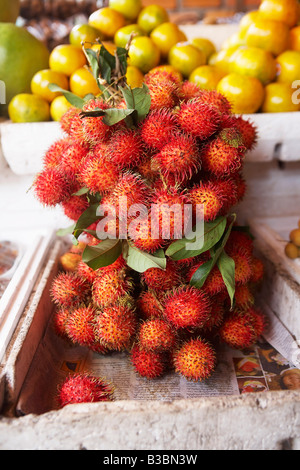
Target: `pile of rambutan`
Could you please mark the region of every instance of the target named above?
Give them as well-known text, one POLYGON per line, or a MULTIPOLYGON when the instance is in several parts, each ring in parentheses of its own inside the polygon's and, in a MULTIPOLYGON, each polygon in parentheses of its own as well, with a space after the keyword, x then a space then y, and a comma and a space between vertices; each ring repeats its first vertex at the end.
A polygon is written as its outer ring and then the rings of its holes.
POLYGON ((186 80, 180 82, 177 75, 158 67, 146 74, 144 87, 132 90, 126 85, 120 86, 115 94, 101 83, 102 95, 82 100, 82 108, 72 106, 62 118, 60 125, 65 135, 45 153, 43 168, 34 181, 35 195, 44 206, 60 206, 73 224, 69 232, 73 234, 74 246, 64 256, 63 268, 52 284, 51 295, 55 304, 54 325, 57 334, 67 341, 84 346, 99 354, 126 351, 135 371, 144 378, 153 379, 173 370, 192 382, 209 378, 218 364, 218 346, 221 342, 232 348, 245 349, 255 344, 265 327, 264 315, 255 304, 255 292, 263 276, 263 265, 254 253, 253 240, 247 229, 237 224, 233 209, 245 196, 246 184, 242 174, 245 154, 256 145, 257 131, 251 122, 232 113, 229 101, 217 91, 203 90, 186 80), (187 224, 194 228, 198 224, 202 227, 201 238, 194 241, 192 250, 186 247, 193 240, 184 230, 187 224), (108 211, 113 207, 115 216, 108 220, 102 207, 108 211), (175 205, 184 217, 177 217, 169 210, 175 205), (153 237, 153 226, 157 236, 153 237))

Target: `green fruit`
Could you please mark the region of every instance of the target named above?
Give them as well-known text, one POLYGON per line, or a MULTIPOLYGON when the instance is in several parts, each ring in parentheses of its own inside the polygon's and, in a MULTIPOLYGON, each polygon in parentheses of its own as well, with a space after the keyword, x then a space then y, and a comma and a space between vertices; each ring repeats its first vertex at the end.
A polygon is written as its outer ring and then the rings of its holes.
POLYGON ((31 80, 35 73, 40 70, 49 68, 49 52, 47 48, 42 42, 37 39, 25 29, 17 26, 12 23, 0 23, 0 80, 5 87, 6 91, 6 104, 0 104, 0 115, 7 115, 7 107, 12 98, 19 93, 30 93, 31 89, 31 80))
POLYGON ((4 22, 15 23, 17 18, 18 18, 20 10, 20 0, 0 0, 0 22, 4 22))

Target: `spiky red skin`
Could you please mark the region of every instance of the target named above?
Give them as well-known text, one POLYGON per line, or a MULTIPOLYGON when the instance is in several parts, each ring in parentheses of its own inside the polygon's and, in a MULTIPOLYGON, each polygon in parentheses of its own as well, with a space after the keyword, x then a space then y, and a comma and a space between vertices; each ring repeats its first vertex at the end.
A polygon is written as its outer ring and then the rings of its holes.
POLYGON ((201 102, 213 107, 222 115, 227 115, 231 114, 231 105, 227 98, 222 94, 215 90, 202 90, 201 97, 201 102))
MULTIPOLYGON (((211 270, 204 283, 203 288, 206 294, 210 296, 214 296, 221 293, 225 291, 226 287, 221 273, 216 264, 211 270)), ((203 264, 210 259, 205 257, 202 259, 189 269, 186 277, 188 282, 190 283, 193 277, 196 272, 203 264)))
POLYGON ((68 308, 73 307, 85 301, 87 297, 90 293, 90 283, 78 276, 76 272, 68 272, 66 273, 62 272, 56 276, 52 283, 50 292, 53 300, 59 306, 68 308))
POLYGON ((184 130, 186 132, 202 140, 206 140, 216 133, 220 125, 220 117, 219 112, 212 107, 201 102, 201 98, 197 98, 182 104, 176 116, 178 123, 184 130))
POLYGON ((176 267, 176 264, 168 259, 166 269, 154 268, 150 268, 143 272, 141 276, 142 281, 148 286, 148 288, 152 289, 156 292, 163 292, 178 286, 182 283, 182 279, 181 275, 179 271, 176 267))
POLYGON ((67 135, 76 138, 82 138, 82 129, 79 133, 77 128, 79 123, 80 124, 79 128, 82 128, 82 122, 79 116, 79 115, 81 111, 80 109, 72 106, 67 110, 61 118, 60 121, 60 126, 63 132, 67 135), (76 125, 74 125, 74 120, 76 123, 76 125))
POLYGON ((237 184, 232 176, 228 176, 224 178, 215 178, 209 179, 218 189, 222 203, 222 207, 221 207, 219 215, 227 215, 231 208, 237 204, 238 200, 237 184))
POLYGON ((98 270, 94 270, 87 265, 86 263, 81 260, 78 264, 76 270, 78 275, 87 281, 91 284, 92 284, 96 277, 98 272, 98 270))
POLYGON ((234 349, 243 349, 248 348, 252 346, 256 343, 257 339, 257 334, 254 327, 253 320, 247 315, 243 312, 237 311, 233 311, 224 321, 218 332, 221 340, 229 346, 234 349))
POLYGON ((131 238, 135 247, 142 251, 150 253, 154 253, 159 249, 164 247, 166 241, 159 236, 156 238, 151 235, 152 231, 152 219, 149 217, 144 217, 135 224, 136 233, 132 233, 129 226, 129 235, 131 235, 131 238))
POLYGON ((242 136, 243 143, 247 150, 251 150, 257 145, 258 134, 256 126, 249 120, 241 116, 229 115, 222 118, 222 127, 233 127, 239 130, 242 136))
POLYGON ((236 285, 235 290, 235 307, 243 310, 247 309, 251 306, 253 306, 254 302, 255 301, 253 292, 249 285, 250 284, 244 284, 242 285, 236 285))
POLYGON ((141 136, 144 142, 151 148, 157 149, 159 150, 167 143, 169 139, 178 128, 176 120, 175 115, 171 110, 164 108, 156 110, 150 112, 145 119, 141 122, 141 136))
POLYGON ((200 338, 192 339, 187 341, 180 347, 174 353, 173 359, 176 372, 184 376, 187 380, 197 382, 210 377, 214 371, 216 366, 216 353, 213 347, 206 341, 200 338))
POLYGON ((261 259, 260 259, 255 256, 253 256, 252 259, 252 263, 251 268, 252 272, 251 276, 250 281, 254 283, 259 283, 263 280, 264 274, 264 265, 261 259))
POLYGON ((164 319, 160 318, 151 318, 144 321, 141 325, 138 334, 138 339, 140 347, 149 351, 161 352, 171 350, 175 346, 176 340, 176 336, 174 330, 164 319))
POLYGON ((88 155, 90 148, 85 142, 79 141, 75 141, 67 147, 61 155, 60 163, 60 167, 64 174, 69 175, 73 178, 77 175, 80 169, 81 163, 84 158, 88 155))
POLYGON ((65 215, 70 219, 74 221, 77 221, 84 211, 89 207, 89 203, 86 197, 87 196, 79 196, 73 195, 75 196, 71 196, 67 201, 62 202, 62 207, 65 215))
POLYGON ((233 147, 227 143, 222 139, 220 137, 216 137, 211 141, 204 146, 201 152, 201 157, 202 161, 203 169, 209 172, 217 177, 221 177, 225 175, 229 175, 241 169, 243 160, 243 156, 237 148, 233 147))
POLYGON ((124 199, 125 207, 127 214, 124 214, 125 218, 135 216, 135 212, 131 206, 138 205, 147 205, 150 195, 150 188, 140 175, 131 171, 127 171, 120 176, 120 177, 110 196, 110 203, 114 204, 117 209, 118 207, 118 215, 121 219, 123 215, 120 205, 120 203, 123 204, 123 197, 124 199), (132 214, 130 208, 132 208, 132 214))
POLYGON ((180 329, 185 328, 187 329, 200 327, 204 325, 209 318, 211 311, 211 304, 208 297, 205 292, 194 287, 182 285, 177 289, 175 289, 170 293, 167 296, 164 303, 164 316, 175 328, 180 329))
POLYGON ((165 66, 157 66, 149 71, 145 76, 144 79, 145 83, 147 84, 151 82, 155 83, 155 81, 157 82, 161 80, 167 80, 165 79, 172 81, 179 87, 181 86, 182 80, 180 74, 173 70, 167 69, 169 70, 167 70, 163 68, 165 66))
POLYGON ((172 136, 167 144, 163 146, 159 153, 153 156, 153 161, 154 167, 158 169, 163 175, 168 176, 172 175, 180 182, 186 181, 192 178, 193 174, 198 171, 200 164, 200 159, 199 150, 195 138, 189 134, 178 132, 172 136))
POLYGON ((180 97, 180 89, 174 81, 168 77, 161 77, 158 79, 154 77, 146 77, 145 82, 148 87, 151 100, 150 110, 165 108, 174 108, 179 103, 180 97))
POLYGON ((165 373, 166 367, 166 363, 165 358, 163 354, 152 351, 147 351, 143 349, 137 344, 135 344, 132 349, 130 354, 130 358, 135 370, 140 376, 150 380, 160 377, 165 373))
POLYGON ((211 311, 210 315, 208 319, 205 323, 203 327, 204 331, 210 331, 217 328, 222 324, 224 317, 225 313, 225 309, 223 304, 220 300, 215 297, 214 297, 211 303, 211 311))
POLYGON ((43 157, 43 164, 44 168, 55 167, 59 165, 61 158, 62 155, 66 149, 67 149, 71 142, 71 141, 68 137, 66 138, 62 138, 54 142, 48 149, 45 153, 43 157))
POLYGON ((248 254, 250 258, 253 254, 253 240, 250 235, 242 230, 238 230, 233 227, 233 229, 230 234, 226 245, 226 250, 229 254, 239 250, 243 250, 248 253, 248 254))
POLYGON ((92 289, 92 297, 95 304, 99 307, 106 307, 113 304, 117 303, 125 296, 129 294, 132 288, 132 284, 130 280, 126 275, 125 269, 121 270, 113 270, 106 272, 102 273, 98 271, 97 275, 93 282, 92 289))
POLYGON ((228 251, 227 252, 234 261, 235 263, 235 281, 237 285, 242 285, 248 283, 251 277, 252 273, 252 259, 247 250, 241 249, 236 250, 228 251))
POLYGON ((150 290, 148 290, 141 293, 138 298, 136 304, 139 315, 144 319, 161 317, 163 312, 163 308, 159 298, 156 293, 150 290))
POLYGON ((37 176, 34 182, 34 189, 35 195, 39 201, 41 203, 45 206, 55 206, 61 203, 69 198, 71 194, 72 190, 72 186, 61 170, 58 168, 51 168, 51 167, 41 171, 37 176))
POLYGON ((67 319, 66 324, 66 331, 68 336, 74 344, 78 344, 83 346, 87 346, 95 342, 95 320, 96 310, 94 306, 85 306, 85 305, 74 309, 67 319))
POLYGON ((118 131, 113 134, 109 142, 107 150, 109 158, 119 169, 130 168, 137 166, 139 162, 143 160, 145 151, 143 141, 139 132, 135 129, 126 129, 126 128, 118 131))
MULTIPOLYGON (((108 140, 111 133, 111 127, 103 122, 103 116, 98 117, 86 117, 82 118, 82 128, 83 138, 88 142, 94 144, 108 140)), ((96 98, 89 101, 83 106, 83 111, 91 111, 97 108, 104 110, 108 109, 109 105, 105 101, 100 98, 96 98)))
POLYGON ((190 80, 186 80, 182 83, 180 91, 182 96, 182 99, 186 102, 195 98, 200 97, 202 93, 202 88, 201 90, 200 86, 195 83, 188 81, 190 80))
POLYGON ((117 168, 114 163, 110 161, 106 158, 99 158, 96 154, 85 160, 85 164, 80 168, 80 172, 78 177, 82 184, 89 188, 90 192, 94 194, 98 192, 103 195, 114 188, 117 183, 119 176, 119 172, 117 168))
POLYGON ((137 320, 135 311, 131 307, 124 305, 116 305, 105 308, 102 312, 100 312, 96 320, 97 324, 97 337, 101 344, 108 349, 117 351, 126 350, 131 346, 137 331, 137 320))
POLYGON ((64 339, 68 339, 68 335, 66 329, 66 325, 67 319, 71 313, 73 311, 67 308, 61 308, 57 310, 56 310, 53 316, 53 327, 56 334, 58 336, 64 339))
POLYGON ((223 193, 218 185, 215 182, 209 181, 207 182, 201 183, 194 186, 188 193, 188 195, 193 205, 195 218, 207 222, 215 220, 220 213, 222 209, 223 205, 223 193), (196 212, 196 208, 197 204, 199 211, 196 212))
POLYGON ((60 407, 63 407, 69 404, 83 403, 107 401, 112 401, 113 394, 114 390, 112 386, 101 378, 86 374, 74 374, 74 375, 66 379, 60 387, 58 394, 58 399, 60 407))
POLYGON ((241 202, 244 198, 247 190, 247 183, 241 173, 237 172, 237 173, 233 175, 233 178, 236 186, 237 198, 237 203, 241 202))

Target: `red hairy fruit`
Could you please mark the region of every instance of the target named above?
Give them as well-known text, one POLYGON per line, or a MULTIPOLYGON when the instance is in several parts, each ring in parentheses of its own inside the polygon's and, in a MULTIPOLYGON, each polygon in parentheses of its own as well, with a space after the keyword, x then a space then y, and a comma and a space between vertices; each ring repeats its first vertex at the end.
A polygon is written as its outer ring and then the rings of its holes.
POLYGON ((180 89, 183 101, 187 102, 188 101, 201 96, 202 92, 200 86, 195 83, 185 80, 182 84, 181 89, 180 89))
POLYGON ((153 318, 157 318, 162 316, 163 312, 163 308, 162 304, 159 299, 159 297, 153 290, 148 290, 141 293, 138 298, 136 304, 138 312, 143 319, 153 318))
MULTIPOLYGON (((103 116, 96 117, 92 116, 93 117, 82 117, 82 128, 83 138, 88 142, 95 144, 105 141, 108 139, 111 133, 111 129, 108 125, 103 122, 103 116)), ((109 106, 104 100, 100 98, 96 98, 89 101, 82 107, 84 112, 92 111, 98 108, 101 110, 105 110, 109 108, 109 106)))
POLYGON ((168 176, 172 175, 177 178, 179 183, 186 181, 191 178, 198 170, 200 166, 200 157, 198 147, 195 138, 191 135, 181 132, 177 132, 170 138, 168 143, 162 147, 159 153, 153 156, 152 160, 155 168, 164 176, 168 176))
POLYGON ((119 207, 118 214, 121 219, 123 216, 131 218, 136 216, 135 208, 138 209, 137 204, 142 210, 142 206, 146 205, 149 199, 150 194, 150 188, 139 174, 127 171, 121 175, 117 183, 110 196, 109 200, 117 209, 119 207), (120 204, 125 206, 126 214, 123 214, 120 204))
POLYGON ((175 367, 175 371, 183 376, 188 380, 193 381, 201 381, 211 376, 215 369, 216 365, 216 353, 213 347, 205 340, 200 338, 191 339, 183 343, 174 353, 173 359, 175 367))
POLYGON ((76 177, 76 176, 80 170, 82 160, 87 156, 90 149, 88 145, 84 142, 75 141, 67 147, 63 153, 62 152, 60 163, 60 167, 64 173, 68 175, 68 174, 72 177, 76 177))
POLYGON ((188 193, 188 195, 193 205, 195 217, 206 222, 213 221, 220 213, 222 209, 223 205, 223 194, 219 186, 214 182, 209 181, 194 186, 188 193), (198 210, 196 212, 196 206, 198 206, 198 210))
POLYGON ((176 328, 191 328, 202 327, 206 322, 208 320, 211 313, 211 304, 208 297, 203 291, 191 286, 180 285, 181 286, 169 293, 164 302, 164 308, 165 306, 164 314, 165 318, 176 328))
POLYGON ((233 127, 239 131, 242 137, 243 144, 247 150, 251 150, 257 145, 258 134, 256 126, 249 120, 244 118, 241 116, 229 115, 223 119, 223 127, 233 127))
POLYGON ((70 219, 74 221, 77 221, 84 211, 89 207, 89 203, 86 197, 87 196, 79 196, 73 195, 75 196, 71 196, 67 201, 62 202, 62 207, 65 215, 70 219))
POLYGON ((53 300, 56 304, 62 307, 73 307, 85 301, 85 300, 90 293, 90 285, 87 281, 83 279, 75 272, 68 272, 66 273, 62 272, 56 276, 52 283, 50 292, 53 300))
POLYGON ((118 180, 119 176, 119 172, 115 164, 110 161, 106 158, 97 154, 95 154, 85 159, 80 171, 79 179, 83 185, 84 185, 94 194, 98 192, 103 195, 112 190, 115 186, 118 180))
POLYGON ((58 336, 64 339, 65 339, 69 338, 66 329, 66 323, 68 318, 72 311, 68 308, 61 308, 57 310, 56 310, 53 316, 53 327, 56 334, 58 336))
POLYGON ((243 349, 248 348, 254 345, 257 340, 257 334, 254 325, 253 319, 248 315, 244 312, 241 312, 235 309, 232 313, 227 316, 219 330, 219 335, 222 341, 234 349, 243 349))
POLYGON ((68 336, 72 342, 84 346, 94 343, 95 339, 95 320, 96 310, 94 306, 86 306, 84 305, 74 309, 67 319, 66 326, 66 331, 68 336))
MULTIPOLYGON (((205 291, 207 295, 212 296, 219 294, 225 291, 226 287, 221 272, 216 264, 211 270, 208 275, 203 286, 203 290, 205 291)), ((190 282, 196 272, 203 264, 210 259, 205 257, 199 261, 193 266, 189 270, 187 274, 187 281, 190 282)))
POLYGON ((132 289, 132 283, 131 279, 127 275, 126 269, 120 270, 113 270, 106 272, 102 273, 98 271, 97 277, 94 279, 92 287, 92 297, 95 304, 100 308, 104 307, 121 302, 124 297, 128 296, 132 289))
POLYGON ((136 372, 142 377, 149 379, 154 379, 160 377, 165 373, 166 369, 166 361, 165 357, 163 353, 159 353, 152 351, 147 351, 142 348, 136 343, 131 350, 130 358, 136 372))
POLYGON ((210 181, 217 188, 221 198, 222 203, 222 207, 219 215, 227 215, 230 209, 237 204, 238 200, 238 195, 236 182, 232 176, 228 176, 224 178, 211 178, 210 181))
POLYGON ((144 321, 141 325, 138 334, 138 339, 140 347, 147 350, 159 352, 167 351, 173 348, 176 342, 176 336, 172 327, 164 319, 160 318, 151 318, 144 321))
POLYGON ((178 128, 176 120, 175 115, 172 110, 164 108, 152 111, 147 115, 147 117, 141 122, 141 135, 144 142, 151 148, 157 149, 159 150, 167 143, 169 139, 178 128))
POLYGON ((66 112, 61 118, 60 120, 60 124, 62 131, 66 134, 71 137, 80 139, 83 138, 82 131, 82 121, 79 115, 80 115, 81 110, 78 108, 74 107, 70 107, 66 112))
POLYGON ((249 320, 253 326, 256 334, 257 338, 261 336, 264 332, 266 328, 267 324, 267 320, 265 316, 259 308, 252 306, 250 306, 247 311, 248 317, 249 315, 249 320))
POLYGON ((236 308, 244 310, 248 308, 253 305, 255 300, 253 292, 248 283, 243 285, 237 285, 235 289, 235 306, 236 308))
POLYGON ((43 164, 44 168, 53 168, 58 166, 60 162, 62 154, 63 154, 71 143, 71 140, 67 137, 68 138, 64 138, 60 139, 53 143, 45 153, 43 157, 43 164))
POLYGON ((230 234, 225 248, 228 253, 232 253, 239 250, 239 249, 243 250, 248 253, 249 256, 252 256, 253 252, 253 240, 250 235, 246 232, 242 230, 238 230, 233 228, 233 229, 230 234))
POLYGON ((182 278, 180 273, 174 262, 168 259, 166 269, 156 268, 155 267, 147 269, 141 276, 142 281, 148 286, 148 288, 152 289, 156 292, 164 292, 174 287, 179 286, 182 282, 182 278))
POLYGON ((237 173, 233 175, 234 182, 235 180, 237 195, 237 203, 241 202, 243 199, 245 195, 247 188, 247 184, 245 180, 242 175, 243 174, 237 173))
POLYGON ((253 256, 252 259, 251 269, 252 271, 250 279, 251 282, 255 283, 259 283, 262 281, 264 274, 264 265, 261 259, 260 259, 255 256, 253 256))
POLYGON ((151 110, 163 108, 172 108, 179 104, 180 96, 180 89, 174 81, 168 77, 162 77, 158 78, 154 76, 150 77, 146 77, 145 82, 148 87, 151 99, 151 104, 150 108, 151 110))
POLYGON ((227 98, 222 94, 215 90, 202 90, 201 97, 201 102, 206 104, 212 107, 218 111, 221 115, 226 115, 231 114, 231 105, 227 98))
POLYGON ((91 268, 84 262, 82 260, 78 263, 76 271, 79 277, 80 277, 92 284, 96 277, 99 271, 91 268))
MULTIPOLYGON (((134 222, 134 225, 129 227, 129 235, 133 241, 134 246, 140 250, 145 251, 149 253, 154 253, 159 249, 164 247, 166 241, 159 236, 156 238, 155 234, 152 234, 152 220, 150 215, 138 220, 138 223, 134 222)), ((157 224, 156 219, 153 223, 157 224)))
POLYGON ((100 312, 96 319, 97 337, 101 344, 110 350, 120 351, 128 349, 131 345, 136 333, 137 327, 137 320, 135 311, 130 306, 122 305, 114 305, 106 308, 100 312))
POLYGON ((145 83, 148 83, 167 79, 174 82, 177 86, 180 86, 182 82, 182 76, 180 72, 178 72, 174 69, 170 69, 168 66, 167 70, 164 65, 160 66, 155 67, 148 72, 145 76, 145 83))
POLYGON ((218 129, 220 125, 220 113, 210 106, 202 103, 200 98, 197 98, 182 104, 176 116, 179 124, 184 130, 186 132, 202 140, 206 140, 212 136, 218 129))
POLYGON ((140 134, 137 130, 124 128, 118 131, 113 134, 110 140, 108 145, 107 152, 109 158, 119 169, 130 168, 137 166, 140 161, 144 158, 145 154, 144 145, 140 134))
POLYGON ((225 175, 229 175, 241 169, 243 160, 243 156, 237 147, 232 146, 224 140, 219 136, 218 136, 206 144, 202 149, 201 154, 202 164, 204 170, 209 172, 217 177, 222 177, 225 175))
POLYGON ((37 198, 39 202, 46 206, 55 206, 61 203, 69 198, 71 194, 72 190, 72 186, 61 170, 58 168, 51 168, 51 167, 41 171, 37 176, 34 182, 34 191, 37 198))
POLYGON ((107 401, 112 401, 113 397, 114 389, 110 383, 99 377, 93 376, 86 373, 78 373, 80 374, 75 374, 66 379, 60 387, 58 394, 58 400, 61 408, 69 404, 83 403, 107 401))
POLYGON ((211 303, 211 312, 209 317, 205 323, 203 327, 203 329, 207 331, 211 331, 212 329, 217 328, 222 324, 224 318, 225 312, 224 304, 217 298, 213 298, 212 302, 211 303))
POLYGON ((235 266, 235 281, 237 285, 242 285, 248 283, 251 277, 252 273, 252 259, 247 250, 241 248, 237 250, 238 249, 229 250, 225 248, 229 256, 234 260, 235 266))

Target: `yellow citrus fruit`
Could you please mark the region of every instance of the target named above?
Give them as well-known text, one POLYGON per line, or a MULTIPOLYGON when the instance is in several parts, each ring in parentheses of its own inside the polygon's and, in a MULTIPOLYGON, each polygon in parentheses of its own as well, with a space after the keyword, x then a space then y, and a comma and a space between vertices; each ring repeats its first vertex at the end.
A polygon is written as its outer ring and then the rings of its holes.
POLYGON ((234 73, 231 73, 222 78, 217 86, 217 90, 225 96, 231 102, 233 113, 240 114, 249 114, 256 113, 260 108, 263 102, 264 96, 264 88, 261 82, 257 79, 253 77, 248 77, 234 73))
POLYGON ((243 16, 239 24, 238 32, 241 38, 244 38, 249 27, 255 20, 259 18, 259 12, 256 10, 255 10, 247 13, 243 16))
POLYGON ((53 121, 60 121, 61 118, 70 107, 72 107, 71 103, 62 95, 57 97, 51 102, 50 107, 50 114, 53 121))
POLYGON ((117 31, 121 28, 126 25, 126 20, 124 16, 119 12, 108 7, 104 7, 97 10, 90 15, 88 21, 90 25, 98 29, 102 33, 104 37, 112 39, 117 31))
POLYGON ((67 76, 59 72, 54 71, 50 69, 45 69, 36 73, 33 77, 31 81, 31 92, 42 97, 48 101, 48 102, 52 102, 55 97, 56 97, 62 94, 58 92, 52 92, 49 88, 49 84, 53 83, 59 86, 65 90, 69 90, 69 81, 67 76))
POLYGON ((233 55, 231 62, 231 71, 243 75, 250 76, 254 77, 258 79, 265 85, 271 82, 275 79, 277 71, 277 66, 276 61, 273 55, 269 52, 259 48, 248 47, 238 49, 233 55))
POLYGON ((150 37, 146 36, 141 36, 133 39, 128 52, 128 65, 132 65, 140 69, 143 73, 147 73, 150 70, 158 65, 160 61, 160 52, 158 48, 154 43, 150 37))
POLYGON ((137 22, 142 29, 148 34, 154 29, 161 24, 169 21, 169 15, 166 9, 159 5, 153 4, 144 7, 139 14, 137 22))
POLYGON ((262 111, 266 113, 289 112, 295 112, 300 110, 300 104, 297 102, 293 102, 293 90, 289 84, 283 83, 271 83, 265 87, 265 96, 262 108, 262 111))
POLYGON ((290 30, 289 44, 289 48, 292 50, 300 51, 300 26, 296 26, 290 30))
POLYGON ((73 72, 79 68, 84 66, 87 62, 86 56, 80 47, 74 46, 70 44, 63 44, 55 47, 52 51, 50 55, 49 62, 50 69, 64 74, 68 76, 71 76, 73 72))
POLYGON ((190 75, 196 68, 206 64, 206 57, 203 51, 202 51, 188 42, 181 42, 173 46, 169 52, 168 57, 168 62, 186 78, 190 76, 190 75))
POLYGON ((295 81, 300 79, 300 51, 295 51, 287 50, 278 56, 276 60, 279 65, 279 71, 277 77, 277 82, 283 82, 291 84, 295 81))
POLYGON ((132 34, 133 36, 131 37, 145 36, 145 32, 140 27, 138 24, 131 24, 123 27, 118 30, 115 34, 114 38, 114 42, 117 47, 122 47, 124 48, 127 44, 132 34))
POLYGON ((189 81, 195 83, 201 87, 202 89, 206 89, 211 90, 216 89, 219 82, 224 76, 224 74, 214 66, 206 65, 198 67, 193 71, 189 77, 189 81))
POLYGON ((109 0, 109 4, 108 6, 112 9, 119 12, 120 13, 126 18, 126 20, 132 21, 136 20, 136 19, 142 8, 142 1, 140 0, 109 0))
POLYGON ((137 88, 142 87, 144 79, 144 75, 140 70, 140 69, 134 66, 128 66, 127 69, 126 76, 127 84, 132 88, 137 88))
POLYGON ((91 49, 95 51, 95 52, 99 52, 102 46, 103 45, 108 52, 112 55, 114 55, 117 47, 113 42, 109 41, 102 41, 102 43, 100 44, 93 44, 95 45, 91 46, 91 49))
POLYGON ((197 37, 190 40, 191 44, 203 51, 206 57, 207 62, 208 60, 211 56, 213 54, 216 52, 216 48, 212 41, 209 40, 209 39, 201 37, 197 37))
POLYGON ((299 19, 299 15, 298 0, 263 0, 259 7, 259 12, 262 18, 269 19, 286 23, 290 28, 296 25, 299 19))
POLYGON ((38 122, 50 121, 50 107, 49 102, 37 95, 26 93, 22 93, 15 96, 10 102, 8 108, 8 112, 10 120, 15 123, 38 122))
POLYGON ((216 67, 221 73, 226 74, 230 73, 231 62, 232 58, 233 55, 236 50, 236 48, 232 48, 234 49, 223 49, 219 51, 216 53, 212 54, 208 61, 208 65, 211 65, 216 67))
POLYGON ((0 12, 0 22, 2 22, 15 23, 19 15, 20 11, 20 0, 1 0, 0 5, 1 5, 0 12))
POLYGON ((92 73, 88 67, 82 67, 73 73, 70 78, 70 91, 83 99, 87 94, 92 94, 96 96, 101 92, 94 77, 92 73))
POLYGON ((252 47, 257 47, 266 50, 270 52, 275 56, 280 54, 287 49, 289 42, 289 27, 285 23, 273 20, 261 19, 259 18, 249 26, 246 35, 246 42, 247 46, 252 47))
POLYGON ((84 47, 88 48, 92 43, 96 42, 97 39, 101 40, 103 35, 99 30, 88 24, 78 24, 73 27, 70 33, 69 37, 69 41, 73 46, 82 47, 83 42, 88 44, 84 44, 84 47))
POLYGON ((246 45, 246 41, 244 37, 241 36, 239 32, 237 32, 233 34, 222 44, 222 49, 229 49, 234 50, 246 45))
POLYGON ((167 57, 170 50, 173 46, 179 42, 188 41, 186 36, 175 23, 165 22, 155 28, 150 34, 152 41, 156 44, 160 51, 162 57, 165 58, 167 57))

